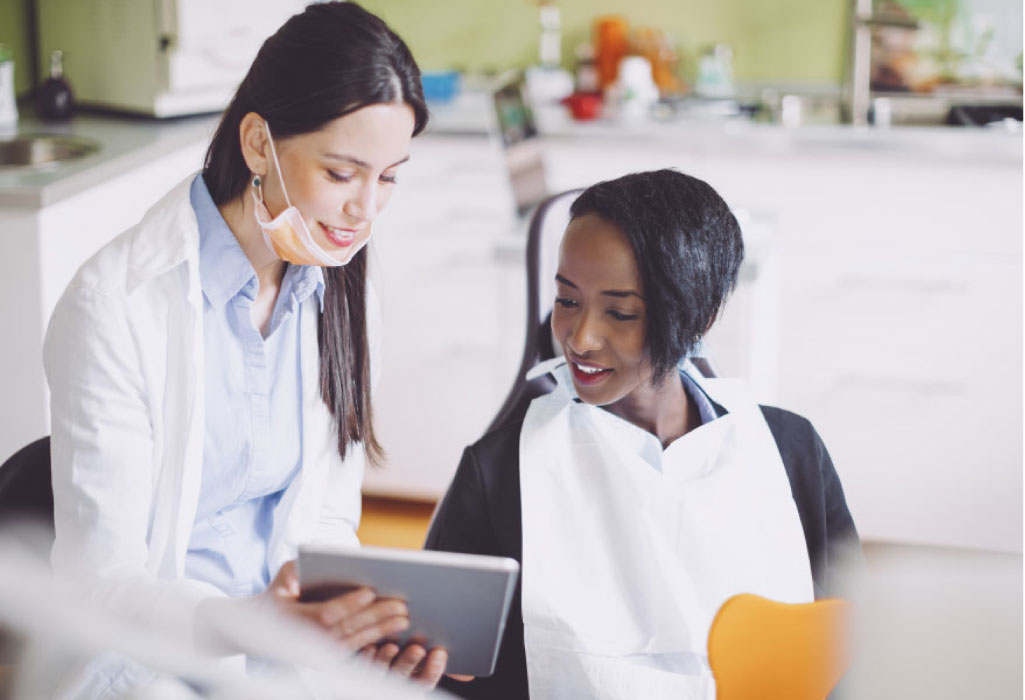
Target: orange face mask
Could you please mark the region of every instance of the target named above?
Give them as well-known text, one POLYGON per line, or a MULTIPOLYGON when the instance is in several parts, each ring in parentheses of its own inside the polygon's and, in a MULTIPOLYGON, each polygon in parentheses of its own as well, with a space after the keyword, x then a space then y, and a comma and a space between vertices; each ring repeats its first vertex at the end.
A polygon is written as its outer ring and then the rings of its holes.
POLYGON ((369 234, 344 250, 344 254, 330 254, 316 242, 298 208, 291 204, 283 178, 268 124, 267 129, 274 164, 288 207, 276 217, 272 217, 264 201, 261 181, 259 177, 254 177, 252 193, 256 220, 262 231, 266 243, 271 251, 281 259, 294 264, 333 267, 345 265, 369 241, 369 234))

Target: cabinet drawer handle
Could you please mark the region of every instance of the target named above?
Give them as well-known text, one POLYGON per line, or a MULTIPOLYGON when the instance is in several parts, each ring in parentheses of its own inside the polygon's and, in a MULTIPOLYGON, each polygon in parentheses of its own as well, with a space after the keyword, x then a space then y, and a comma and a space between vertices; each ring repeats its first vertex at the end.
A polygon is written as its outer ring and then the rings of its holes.
POLYGON ((831 389, 826 393, 831 394, 847 390, 854 387, 889 393, 912 394, 934 396, 964 396, 966 392, 966 384, 940 381, 911 379, 904 377, 876 375, 856 373, 841 374, 833 383, 831 389))
POLYGON ((958 294, 966 292, 969 287, 968 283, 937 279, 901 279, 889 277, 861 275, 849 275, 839 279, 836 286, 841 290, 856 290, 863 289, 894 292, 894 291, 928 295, 941 294, 958 294))

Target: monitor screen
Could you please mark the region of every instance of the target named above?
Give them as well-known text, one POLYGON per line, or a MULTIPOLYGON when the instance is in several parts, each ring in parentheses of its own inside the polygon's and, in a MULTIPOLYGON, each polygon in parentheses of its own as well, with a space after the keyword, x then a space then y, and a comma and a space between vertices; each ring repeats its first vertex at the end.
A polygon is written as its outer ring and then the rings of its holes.
POLYGON ((507 82, 493 92, 494 105, 499 129, 504 147, 508 147, 534 137, 537 135, 533 114, 525 98, 523 78, 520 76, 507 82))
POLYGON ((517 76, 504 82, 492 92, 498 130, 501 140, 507 172, 517 213, 523 215, 548 196, 548 190, 537 130, 533 114, 525 95, 523 76, 517 76))

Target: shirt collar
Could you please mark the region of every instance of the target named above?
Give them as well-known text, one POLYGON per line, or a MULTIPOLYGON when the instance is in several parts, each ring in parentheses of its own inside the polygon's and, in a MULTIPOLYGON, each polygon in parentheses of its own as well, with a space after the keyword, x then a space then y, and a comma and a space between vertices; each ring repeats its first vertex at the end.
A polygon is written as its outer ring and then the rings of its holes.
POLYGON ((281 293, 288 293, 294 298, 296 305, 301 304, 312 294, 316 294, 320 311, 323 312, 324 306, 325 276, 321 267, 310 265, 297 265, 289 264, 282 285, 281 293))
POLYGON ((694 379, 690 377, 686 371, 680 371, 679 374, 681 378, 683 386, 688 395, 694 402, 697 408, 701 425, 712 422, 721 415, 725 413, 725 409, 717 408, 717 406, 697 383, 694 379))
MULTIPOLYGON (((199 265, 201 289, 212 305, 223 305, 240 293, 254 300, 258 285, 255 270, 212 199, 203 177, 200 173, 194 178, 190 191, 190 202, 196 214, 199 230, 199 265)), ((294 296, 296 302, 302 304, 311 294, 316 293, 321 312, 324 305, 324 274, 318 266, 289 265, 283 280, 280 293, 294 296)))
POLYGON ((199 266, 201 287, 204 294, 213 305, 223 305, 244 290, 251 299, 255 297, 258 284, 255 271, 213 200, 201 174, 193 180, 190 192, 190 201, 196 213, 199 230, 199 266))

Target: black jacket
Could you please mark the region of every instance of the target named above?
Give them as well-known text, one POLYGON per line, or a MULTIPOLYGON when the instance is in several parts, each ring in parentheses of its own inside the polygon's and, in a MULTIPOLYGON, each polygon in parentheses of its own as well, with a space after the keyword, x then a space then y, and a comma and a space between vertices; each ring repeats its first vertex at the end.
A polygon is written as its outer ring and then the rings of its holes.
MULTIPOLYGON (((522 562, 522 537, 519 469, 519 440, 523 417, 518 421, 508 424, 486 435, 465 450, 453 480, 433 519, 424 547, 436 550, 506 556, 522 562)), ((844 550, 857 540, 856 529, 847 507, 841 484, 825 447, 810 422, 794 413, 771 407, 761 407, 780 452, 805 534, 817 598, 827 596, 832 588, 830 576, 844 550)), ((513 600, 494 675, 467 683, 445 679, 442 687, 462 697, 496 699, 528 697, 519 583, 513 600)))

